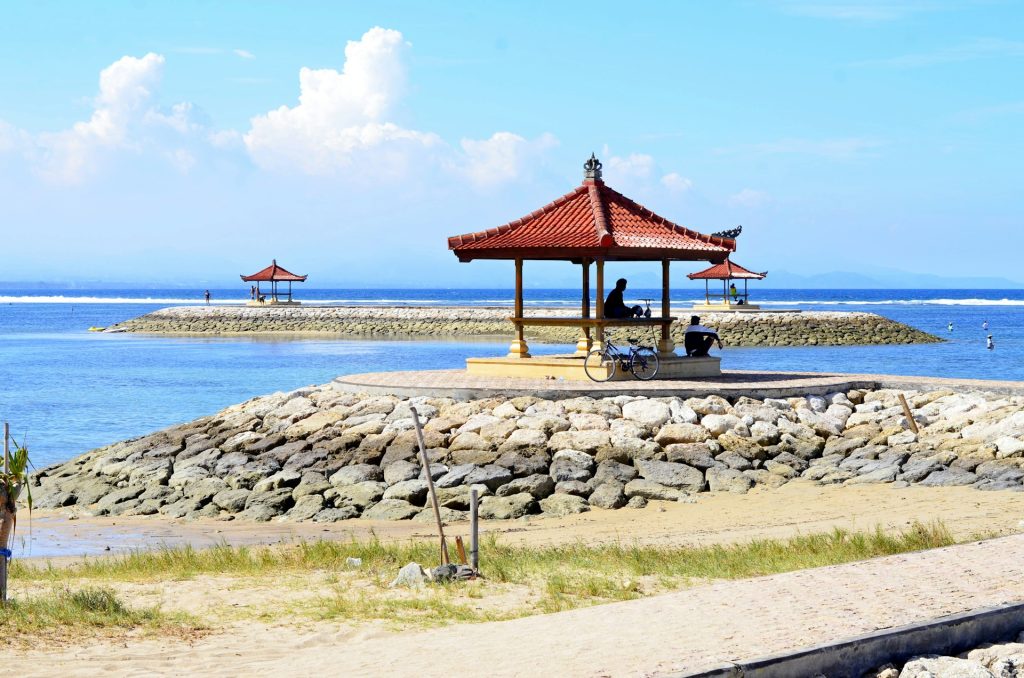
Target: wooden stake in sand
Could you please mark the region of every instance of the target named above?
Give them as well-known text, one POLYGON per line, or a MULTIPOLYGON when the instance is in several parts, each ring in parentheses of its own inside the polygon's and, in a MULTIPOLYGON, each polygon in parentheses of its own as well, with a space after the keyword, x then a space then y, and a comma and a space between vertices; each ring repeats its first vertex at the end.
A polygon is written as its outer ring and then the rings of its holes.
POLYGON ((912 414, 908 403, 904 395, 901 392, 898 396, 900 402, 910 429, 913 433, 917 434, 919 430, 916 422, 912 414))
POLYGON ((9 435, 9 424, 5 422, 3 429, 3 462, 4 482, 0 487, 0 549, 5 550, 0 556, 0 607, 5 607, 7 599, 8 567, 9 560, 7 556, 14 517, 8 509, 14 503, 8 495, 7 486, 10 470, 9 435))
POLYGON ((470 525, 471 529, 470 554, 470 566, 475 573, 479 573, 478 512, 478 497, 477 490, 471 488, 470 493, 470 525))
POLYGON ((433 508, 438 532, 440 539, 442 565, 451 564, 443 529, 443 524, 440 516, 439 505, 431 473, 429 460, 427 456, 422 428, 416 407, 410 407, 416 433, 421 459, 422 467, 427 481, 429 494, 433 508))

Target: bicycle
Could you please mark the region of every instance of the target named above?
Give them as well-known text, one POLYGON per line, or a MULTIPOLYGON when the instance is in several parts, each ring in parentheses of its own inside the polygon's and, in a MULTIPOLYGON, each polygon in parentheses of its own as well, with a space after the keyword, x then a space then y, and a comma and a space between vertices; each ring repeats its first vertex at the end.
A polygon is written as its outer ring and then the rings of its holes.
POLYGON ((630 345, 628 352, 624 352, 614 344, 610 337, 606 337, 605 346, 602 350, 593 349, 587 353, 584 364, 584 369, 588 377, 595 382, 605 382, 611 380, 618 369, 632 373, 635 378, 644 381, 652 380, 657 374, 660 366, 660 362, 657 352, 651 347, 639 346, 639 340, 631 337, 626 338, 630 345))

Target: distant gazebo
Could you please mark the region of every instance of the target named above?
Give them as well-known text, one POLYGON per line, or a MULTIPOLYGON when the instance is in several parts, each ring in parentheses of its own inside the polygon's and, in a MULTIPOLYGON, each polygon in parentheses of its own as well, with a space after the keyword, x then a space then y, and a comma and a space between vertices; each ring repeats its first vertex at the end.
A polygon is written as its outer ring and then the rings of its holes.
POLYGON ((724 262, 735 249, 735 238, 703 234, 667 220, 604 184, 601 163, 593 155, 584 165, 584 182, 574 190, 526 216, 499 227, 448 238, 448 246, 462 263, 482 258, 515 261, 515 303, 512 321, 516 334, 506 357, 493 359, 473 358, 467 360, 467 370, 479 374, 584 378, 581 359, 589 350, 603 347, 606 327, 659 328, 658 350, 662 358, 660 375, 708 376, 719 373, 718 358, 707 358, 708 367, 698 367, 699 360, 676 357, 670 331, 675 318, 670 316, 669 271, 671 261, 696 261, 724 262), (527 260, 562 260, 581 266, 581 304, 579 317, 525 316, 523 298, 523 262, 527 260), (661 262, 662 292, 660 315, 635 319, 605 318, 603 305, 605 296, 604 262, 661 262), (581 331, 575 356, 564 356, 560 362, 550 357, 531 358, 524 334, 524 326, 580 327, 581 331), (596 265, 596 314, 591 311, 590 282, 591 263, 596 265))
POLYGON ((261 305, 267 303, 278 305, 297 305, 301 303, 292 299, 292 282, 305 282, 308 275, 295 275, 277 264, 274 258, 271 265, 251 275, 241 275, 241 280, 245 282, 256 282, 256 292, 255 299, 248 305, 261 305), (260 287, 261 282, 269 282, 271 287, 269 301, 265 298, 260 287), (286 296, 279 292, 278 283, 288 282, 286 301, 280 298, 286 296))
POLYGON ((702 271, 692 273, 687 276, 690 280, 705 280, 706 288, 705 305, 694 305, 695 310, 718 311, 723 310, 758 310, 758 306, 749 304, 748 280, 763 280, 768 272, 753 272, 727 259, 723 262, 712 266, 702 271), (721 280, 723 285, 721 295, 710 292, 709 284, 711 280, 721 280), (743 280, 743 289, 742 293, 737 290, 735 294, 730 291, 730 284, 735 280, 743 280))

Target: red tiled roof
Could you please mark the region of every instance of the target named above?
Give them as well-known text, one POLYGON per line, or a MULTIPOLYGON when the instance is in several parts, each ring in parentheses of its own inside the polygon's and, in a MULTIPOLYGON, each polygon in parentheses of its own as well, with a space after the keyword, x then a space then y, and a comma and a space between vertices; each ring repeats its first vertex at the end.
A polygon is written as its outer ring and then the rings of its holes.
POLYGON ((242 281, 251 282, 289 281, 300 282, 307 280, 308 275, 297 275, 289 272, 276 264, 276 259, 273 259, 271 265, 249 276, 241 275, 242 281))
POLYGON ((692 280, 703 279, 719 279, 723 280, 732 279, 762 279, 766 277, 767 272, 753 272, 745 268, 726 259, 723 263, 717 264, 699 272, 688 274, 688 278, 692 280))
POLYGON ((481 258, 571 259, 593 257, 615 260, 647 260, 668 259, 721 261, 735 250, 735 240, 706 235, 678 225, 654 213, 605 185, 600 179, 586 179, 581 186, 525 217, 496 228, 449 238, 448 245, 463 262, 481 258))

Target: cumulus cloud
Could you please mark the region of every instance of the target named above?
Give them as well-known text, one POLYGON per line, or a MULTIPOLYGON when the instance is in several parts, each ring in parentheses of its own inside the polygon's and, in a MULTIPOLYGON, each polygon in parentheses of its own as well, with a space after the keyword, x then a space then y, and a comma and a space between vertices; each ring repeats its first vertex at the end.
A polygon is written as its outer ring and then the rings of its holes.
POLYGON ((766 191, 747 188, 745 188, 740 191, 732 195, 728 199, 728 204, 733 207, 755 208, 763 206, 769 203, 771 199, 770 195, 766 191))
POLYGON ((604 163, 604 175, 610 182, 640 179, 645 180, 650 178, 655 168, 654 159, 651 155, 634 153, 624 157, 611 155, 606 145, 603 150, 607 159, 604 163))
POLYGON ((484 140, 463 139, 460 144, 464 155, 458 168, 466 177, 479 186, 486 186, 498 184, 517 179, 529 172, 531 167, 538 161, 543 152, 558 145, 557 140, 548 133, 532 141, 510 132, 499 132, 484 140))
POLYGON ((309 174, 323 174, 352 165, 357 158, 365 160, 368 151, 377 150, 392 157, 397 149, 405 150, 400 155, 442 144, 438 135, 403 128, 386 119, 405 90, 406 74, 403 56, 409 46, 399 31, 377 27, 370 30, 357 41, 349 41, 345 49, 345 62, 342 70, 301 68, 299 76, 299 103, 294 107, 284 106, 251 119, 251 130, 244 137, 244 141, 254 161, 262 167, 273 169, 297 168, 309 174))
POLYGON ((660 183, 670 191, 676 193, 684 193, 688 191, 692 188, 693 184, 691 180, 677 173, 673 172, 663 176, 660 183))

